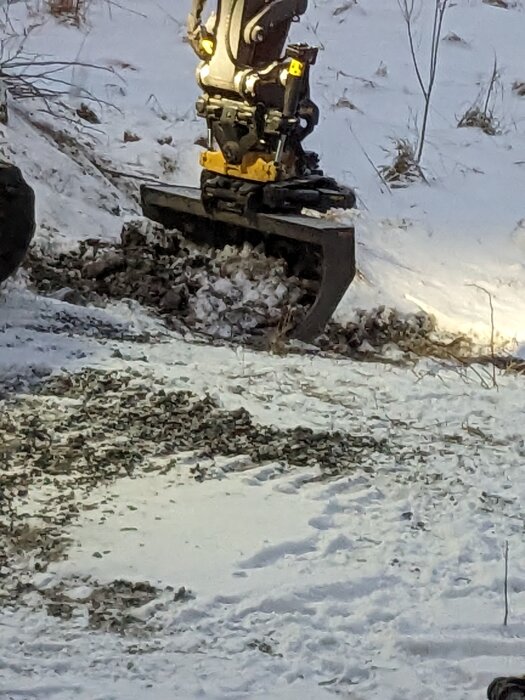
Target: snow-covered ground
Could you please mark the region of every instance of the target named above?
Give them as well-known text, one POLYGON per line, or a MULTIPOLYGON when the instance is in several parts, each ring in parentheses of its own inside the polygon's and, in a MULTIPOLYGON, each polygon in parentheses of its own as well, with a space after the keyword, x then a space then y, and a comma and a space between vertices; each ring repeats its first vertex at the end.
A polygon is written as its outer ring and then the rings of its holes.
MULTIPOLYGON (((523 476, 522 385, 512 376, 497 376, 499 389, 482 389, 477 369, 464 374, 426 362, 410 370, 386 364, 361 364, 345 360, 269 356, 179 342, 151 344, 114 341, 85 343, 91 358, 75 359, 78 337, 57 348, 57 364, 90 364, 106 372, 131 372, 148 417, 147 395, 161 387, 165 393, 190 390, 200 397, 208 392, 223 410, 248 409, 259 430, 300 426, 374 440, 349 466, 341 454, 341 475, 324 481, 314 459, 300 467, 273 460, 256 465, 250 457, 222 457, 216 453, 172 453, 169 466, 162 469, 148 457, 143 470, 77 496, 80 514, 62 534, 71 538, 66 560, 50 565, 46 574, 31 575, 31 560, 21 557, 17 576, 31 580, 43 594, 61 584, 75 613, 65 622, 46 614, 46 601, 33 592, 22 597, 23 607, 7 605, 1 617, 3 691, 6 698, 119 698, 319 698, 332 693, 355 698, 479 698, 492 676, 522 671, 524 649, 523 476), (90 628, 86 602, 93 589, 116 580, 146 581, 160 589, 157 599, 129 613, 139 628, 123 635, 90 628), (504 542, 509 541, 511 617, 504 628, 504 542), (174 603, 165 586, 192 591, 190 598, 174 603)), ((41 397, 21 398, 5 407, 16 435, 17 411, 29 410, 33 430, 51 430, 52 444, 38 462, 41 468, 62 443, 61 414, 83 404, 82 393, 56 399, 46 391, 41 397)), ((57 506, 55 488, 42 492, 39 478, 21 502, 21 511, 41 513, 51 525, 57 506)), ((97 410, 89 407, 94 429, 72 421, 88 440, 96 438, 97 410)), ((33 330, 34 341, 45 353, 50 339, 33 330)), ((109 390, 98 398, 114 407, 118 395, 109 390)), ((75 462, 71 479, 82 471, 75 462)), ((108 428, 107 440, 119 449, 108 428)), ((117 418, 132 424, 119 409, 117 418)))
MULTIPOLYGON (((493 676, 525 671, 523 501, 524 491, 523 385, 520 376, 435 361, 362 363, 310 353, 279 356, 183 338, 135 303, 117 302, 108 308, 80 307, 29 291, 24 273, 10 283, 0 306, 1 437, 6 492, 16 505, 16 518, 9 510, 0 555, 0 699, 80 700, 275 698, 478 699, 493 676), (185 391, 196 401, 209 394, 220 435, 188 411, 186 432, 207 448, 183 447, 185 430, 169 428, 182 415, 176 393, 185 391), (60 531, 66 559, 22 545, 36 526, 60 531), (251 415, 250 443, 233 455, 224 446, 244 433, 227 432, 228 420, 242 407, 251 415), (149 581, 145 602, 121 610, 115 585, 149 581), (35 379, 63 372, 87 384, 83 392, 65 378, 63 387, 29 393, 35 379), (85 484, 84 458, 107 453, 107 477, 85 484), (162 397, 174 395, 173 411, 159 417, 160 443, 145 437, 162 397), (509 542, 509 620, 504 627, 504 543, 509 542), (64 446, 76 450, 69 471, 55 457, 69 454, 64 446), (116 630, 101 624, 96 610, 119 621, 116 630), (100 372, 101 382, 90 387, 83 371, 100 372), (11 540, 19 550, 2 561, 11 540), (110 426, 112 406, 119 424, 110 426), (139 460, 133 472, 126 459, 139 460)), ((423 309, 435 314, 443 330, 490 334, 490 291, 497 333, 525 356, 525 241, 523 193, 525 99, 512 92, 512 82, 525 79, 525 9, 519 1, 505 9, 477 0, 459 0, 448 9, 444 33, 464 40, 444 40, 424 165, 428 183, 388 192, 373 168, 391 160, 391 139, 411 136, 410 121, 422 109, 399 9, 391 0, 327 1, 312 5, 294 36, 324 46, 314 73, 314 94, 324 118, 311 140, 328 172, 358 189, 358 275, 337 312, 338 320, 351 320, 356 309, 385 305, 408 311, 423 309), (495 53, 501 75, 493 105, 502 132, 492 138, 477 130, 456 128, 458 118, 489 82, 495 53)), ((102 124, 81 129, 21 104, 13 106, 2 149, 21 166, 37 193, 39 226, 35 244, 43 250, 66 249, 85 238, 118 239, 124 216, 138 211, 125 179, 109 180, 107 169, 195 185, 198 177, 196 140, 203 127, 194 117, 194 56, 183 40, 186 2, 93 1, 85 24, 78 28, 56 22, 39 2, 12 5, 12 21, 37 25, 27 40, 28 51, 110 67, 114 72, 76 67, 74 81, 109 104, 94 105, 102 124), (141 138, 124 141, 125 130, 141 138)), ((425 12, 417 27, 428 33, 425 12)))

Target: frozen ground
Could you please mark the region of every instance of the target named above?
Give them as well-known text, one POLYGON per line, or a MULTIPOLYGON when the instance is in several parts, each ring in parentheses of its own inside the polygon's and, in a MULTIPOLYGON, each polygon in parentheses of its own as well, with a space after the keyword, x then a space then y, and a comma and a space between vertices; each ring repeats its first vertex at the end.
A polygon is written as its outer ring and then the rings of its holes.
MULTIPOLYGON (((5 700, 191 700, 195 698, 310 698, 478 700, 494 675, 523 672, 525 584, 522 501, 524 493, 523 383, 519 376, 432 360, 398 363, 392 353, 378 363, 355 362, 336 356, 256 353, 242 347, 218 346, 174 332, 135 302, 116 301, 105 308, 76 305, 29 290, 26 271, 9 284, 0 304, 0 455, 3 465, 0 508, 0 699, 5 700), (504 627, 504 543, 509 542, 509 620, 504 627)), ((314 85, 325 120, 313 140, 328 171, 358 187, 361 205, 357 220, 360 274, 337 313, 342 322, 381 303, 407 312, 422 308, 436 314, 442 329, 488 335, 490 312, 485 288, 493 296, 497 334, 525 356, 523 163, 525 100, 510 91, 514 80, 523 80, 524 7, 518 1, 505 10, 477 0, 463 0, 450 7, 446 29, 465 41, 445 41, 425 165, 429 183, 387 193, 370 164, 388 162, 389 138, 409 135, 410 113, 421 109, 396 3, 379 0, 344 4, 330 1, 315 4, 296 34, 324 46, 314 85), (488 81, 495 51, 502 74, 494 106, 503 132, 494 137, 456 127, 457 118, 488 81)), ((183 40, 185 8, 181 2, 94 2, 86 24, 79 28, 58 24, 36 3, 28 49, 113 67, 116 74, 76 68, 75 81, 115 106, 95 106, 103 122, 94 129, 79 129, 24 106, 14 109, 3 148, 20 164, 38 193, 39 223, 36 246, 44 254, 72 248, 83 238, 118 238, 124 215, 137 213, 133 182, 108 177, 108 168, 187 184, 197 182, 195 139, 203 128, 192 116, 194 58, 183 40), (125 129, 141 138, 124 142, 125 129)), ((25 3, 12 8, 25 23, 25 3)))

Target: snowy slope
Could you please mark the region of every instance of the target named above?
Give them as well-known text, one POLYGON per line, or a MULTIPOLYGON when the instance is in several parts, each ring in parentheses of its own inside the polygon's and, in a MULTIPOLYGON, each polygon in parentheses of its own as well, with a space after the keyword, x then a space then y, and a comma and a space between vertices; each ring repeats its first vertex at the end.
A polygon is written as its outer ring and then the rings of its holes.
MULTIPOLYGON (((505 339, 525 339, 523 166, 525 100, 510 90, 514 81, 523 79, 525 14, 520 3, 512 3, 507 10, 478 0, 463 0, 450 6, 445 20, 444 37, 454 36, 462 41, 443 40, 424 165, 429 184, 417 184, 403 190, 388 191, 373 168, 390 162, 394 138, 414 138, 412 123, 420 117, 422 106, 398 5, 388 0, 344 4, 332 0, 312 5, 293 36, 323 47, 314 75, 314 96, 323 111, 322 123, 310 141, 320 152, 326 170, 357 188, 361 208, 357 216, 359 276, 338 310, 338 319, 350 318, 354 308, 383 304, 405 309, 421 308, 435 314, 444 328, 489 334, 490 312, 487 295, 479 286, 493 295, 496 328, 505 339), (502 133, 491 137, 476 129, 457 129, 458 119, 486 88, 496 56, 499 73, 493 108, 502 133)), ((196 184, 198 174, 196 138, 203 130, 191 111, 197 92, 193 78, 195 58, 183 40, 186 5, 165 0, 149 4, 129 0, 121 5, 93 3, 88 23, 79 29, 59 24, 47 17, 26 42, 28 49, 112 68, 117 74, 76 67, 73 80, 117 109, 100 107, 103 124, 85 138, 93 143, 99 155, 127 171, 158 176, 167 181, 196 184), (125 129, 142 138, 139 142, 123 143, 125 129), (168 135, 174 139, 171 145, 157 143, 168 135)), ((50 179, 47 152, 24 153, 28 128, 16 121, 9 135, 29 176, 38 185, 42 227, 55 227, 79 237, 105 232, 115 236, 119 222, 85 210, 79 218, 80 202, 100 201, 100 183, 75 185, 78 172, 57 161, 50 179), (60 193, 68 197, 68 211, 75 216, 68 223, 60 193)), ((418 50, 425 69, 429 18, 424 11, 417 20, 418 50)), ((108 192, 101 200, 117 198, 108 192)))

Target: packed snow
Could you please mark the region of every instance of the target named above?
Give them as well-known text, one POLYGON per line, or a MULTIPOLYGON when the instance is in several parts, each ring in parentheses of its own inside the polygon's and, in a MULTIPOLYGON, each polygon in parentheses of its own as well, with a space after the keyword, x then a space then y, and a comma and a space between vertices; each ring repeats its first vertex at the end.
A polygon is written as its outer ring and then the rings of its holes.
MULTIPOLYGON (((522 377, 484 365, 407 357, 391 348, 379 362, 359 362, 304 346, 279 354, 215 343, 171 327, 139 302, 116 297, 110 304, 76 303, 67 293, 37 294, 27 268, 5 286, 0 303, 1 500, 0 505, 0 697, 9 700, 173 700, 244 698, 479 699, 494 676, 524 673, 525 548, 523 543, 524 447, 522 377), (508 551, 508 615, 505 609, 505 547, 508 551)), ((392 160, 394 139, 412 138, 423 107, 398 4, 387 0, 327 1, 311 5, 292 36, 322 46, 313 74, 313 96, 322 109, 322 123, 310 139, 328 173, 358 190, 359 209, 339 216, 355 222, 359 272, 335 315, 344 324, 379 306, 433 315, 443 333, 469 335, 485 344, 494 331, 495 341, 525 359, 525 215, 523 202, 525 98, 511 86, 525 79, 525 7, 518 1, 503 7, 481 0, 457 0, 447 11, 423 166, 427 181, 389 190, 377 170, 392 160), (488 87, 496 55, 498 76, 490 107, 497 121, 496 136, 456 124, 488 87)), ((18 38, 30 27, 24 51, 81 64, 66 74, 75 86, 63 100, 76 108, 88 101, 101 123, 74 122, 33 102, 10 102, 10 124, 2 129, 2 153, 20 166, 37 194, 38 226, 34 247, 42 257, 73 251, 84 239, 118 241, 124 221, 137 217, 136 185, 145 178, 196 185, 202 124, 193 114, 195 57, 184 39, 187 2, 93 1, 79 26, 51 17, 44 2, 30 0, 9 6, 10 24, 18 38)), ((417 51, 426 65, 430 2, 417 19, 417 51)))

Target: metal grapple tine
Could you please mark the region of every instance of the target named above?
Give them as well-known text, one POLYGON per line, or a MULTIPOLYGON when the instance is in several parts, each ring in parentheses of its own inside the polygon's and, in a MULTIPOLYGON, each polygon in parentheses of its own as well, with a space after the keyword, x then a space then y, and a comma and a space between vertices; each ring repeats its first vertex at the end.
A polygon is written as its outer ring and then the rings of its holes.
POLYGON ((312 341, 321 333, 334 312, 355 275, 355 256, 354 233, 352 229, 345 231, 340 231, 336 237, 326 236, 322 243, 322 275, 319 291, 315 301, 305 318, 291 333, 291 337, 306 342, 312 341))

